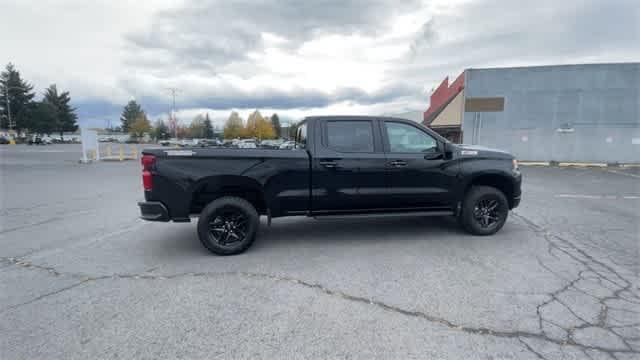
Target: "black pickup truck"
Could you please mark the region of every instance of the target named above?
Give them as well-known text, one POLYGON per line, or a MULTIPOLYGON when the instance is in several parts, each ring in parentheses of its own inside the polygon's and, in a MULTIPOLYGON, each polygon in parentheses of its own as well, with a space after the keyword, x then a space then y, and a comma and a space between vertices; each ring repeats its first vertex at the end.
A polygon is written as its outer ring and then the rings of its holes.
POLYGON ((202 244, 216 254, 226 255, 239 253, 247 249, 255 239, 261 215, 265 215, 269 224, 272 218, 287 216, 334 217, 359 216, 456 216, 464 229, 475 235, 488 235, 497 232, 505 223, 509 210, 518 206, 521 196, 521 175, 515 157, 505 152, 476 146, 454 145, 431 130, 411 121, 394 118, 351 116, 306 117, 299 125, 293 150, 194 148, 144 150, 142 158, 145 201, 139 203, 143 220, 187 222, 194 216, 199 216, 197 231, 202 244))

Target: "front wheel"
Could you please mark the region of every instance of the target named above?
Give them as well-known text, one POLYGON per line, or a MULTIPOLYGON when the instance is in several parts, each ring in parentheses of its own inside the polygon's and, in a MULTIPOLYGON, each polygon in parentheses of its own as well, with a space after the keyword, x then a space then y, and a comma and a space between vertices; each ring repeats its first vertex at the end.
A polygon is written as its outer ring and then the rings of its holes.
POLYGON ((202 244, 210 251, 219 255, 232 255, 241 253, 251 246, 255 238, 259 224, 259 216, 254 206, 244 199, 236 197, 223 197, 215 200, 205 207, 200 215, 197 226, 199 238, 202 244))
POLYGON ((509 205, 504 193, 494 187, 486 186, 473 186, 467 193, 462 204, 462 210, 459 220, 464 229, 468 232, 474 235, 490 235, 495 233, 501 229, 505 223, 509 212, 509 205))

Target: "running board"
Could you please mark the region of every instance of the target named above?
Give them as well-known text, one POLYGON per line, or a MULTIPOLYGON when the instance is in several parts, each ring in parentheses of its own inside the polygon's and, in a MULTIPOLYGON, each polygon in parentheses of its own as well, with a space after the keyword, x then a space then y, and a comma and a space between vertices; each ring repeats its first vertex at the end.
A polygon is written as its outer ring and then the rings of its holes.
POLYGON ((451 216, 455 215, 454 211, 446 210, 442 211, 424 211, 402 212, 376 213, 341 214, 317 215, 312 217, 317 220, 348 219, 368 218, 381 217, 387 218, 388 217, 412 217, 435 216, 451 216))

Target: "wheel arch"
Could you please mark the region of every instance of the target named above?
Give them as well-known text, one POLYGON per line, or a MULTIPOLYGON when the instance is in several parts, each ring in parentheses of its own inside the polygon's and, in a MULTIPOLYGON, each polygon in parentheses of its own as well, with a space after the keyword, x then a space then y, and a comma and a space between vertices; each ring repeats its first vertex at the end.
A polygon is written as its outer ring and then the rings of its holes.
POLYGON ((199 214, 206 205, 219 198, 225 196, 232 196, 244 199, 253 205, 259 214, 266 214, 268 211, 268 205, 264 194, 263 187, 256 180, 246 176, 234 175, 221 175, 204 178, 198 181, 193 187, 191 198, 189 205, 190 214, 199 214))
POLYGON ((502 172, 483 172, 474 175, 467 183, 464 188, 461 200, 465 197, 470 189, 474 186, 480 185, 493 187, 501 191, 507 199, 510 209, 515 206, 515 181, 512 177, 502 172))

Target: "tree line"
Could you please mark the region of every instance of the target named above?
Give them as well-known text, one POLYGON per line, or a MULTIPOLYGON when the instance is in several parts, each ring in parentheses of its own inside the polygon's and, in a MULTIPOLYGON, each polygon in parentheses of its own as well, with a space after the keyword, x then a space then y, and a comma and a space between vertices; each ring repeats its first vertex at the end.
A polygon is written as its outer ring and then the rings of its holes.
MULTIPOLYGON (((162 119, 158 119, 154 124, 150 122, 144 110, 135 100, 131 100, 124 108, 120 117, 121 125, 118 130, 129 134, 133 137, 139 138, 147 134, 152 138, 158 140, 165 140, 173 137, 180 138, 210 138, 218 137, 215 133, 209 113, 197 115, 188 126, 177 124, 171 129, 162 119)), ((224 125, 222 136, 226 139, 237 139, 252 138, 260 140, 274 139, 284 137, 291 134, 284 134, 278 115, 274 113, 271 117, 265 117, 256 109, 245 122, 236 111, 232 111, 224 125)), ((295 130, 295 124, 289 128, 295 130)))
MULTIPOLYGON (((70 92, 59 90, 55 84, 51 84, 44 92, 41 99, 37 100, 33 85, 24 80, 13 64, 9 63, 0 74, 0 128, 12 129, 19 133, 24 132, 49 135, 59 133, 61 138, 64 132, 75 132, 78 128, 76 110, 71 104, 70 92)), ((176 125, 172 129, 160 118, 152 125, 146 113, 135 100, 131 100, 124 107, 120 118, 121 124, 119 131, 130 134, 133 138, 141 138, 146 134, 158 140, 174 137, 183 138, 211 138, 215 136, 213 126, 208 114, 196 116, 189 126, 176 125)), ((270 117, 265 117, 256 109, 245 121, 234 110, 225 122, 223 133, 224 139, 253 138, 261 140, 291 137, 296 128, 294 123, 289 128, 290 133, 284 134, 278 115, 274 114, 270 117)))
POLYGON ((274 114, 270 117, 264 118, 258 110, 256 110, 250 115, 245 123, 237 112, 233 111, 225 123, 223 132, 223 136, 225 139, 250 138, 254 138, 259 140, 274 139, 283 137, 282 128, 278 115, 274 114))
POLYGON ((124 107, 120 118, 121 126, 118 130, 125 133, 129 133, 133 138, 140 138, 147 134, 152 138, 158 140, 164 140, 172 137, 183 138, 205 138, 210 139, 214 137, 214 129, 208 113, 204 115, 200 114, 194 118, 189 126, 184 126, 176 124, 174 129, 170 129, 168 125, 161 119, 156 120, 153 126, 148 118, 146 113, 138 103, 134 100, 130 100, 124 107))
POLYGON ((0 128, 13 129, 18 133, 25 132, 50 135, 59 132, 61 139, 64 132, 72 132, 78 130, 76 110, 71 104, 71 99, 68 91, 59 91, 56 84, 52 84, 45 90, 41 100, 35 100, 36 95, 31 84, 23 80, 20 73, 10 62, 0 74, 0 128))

